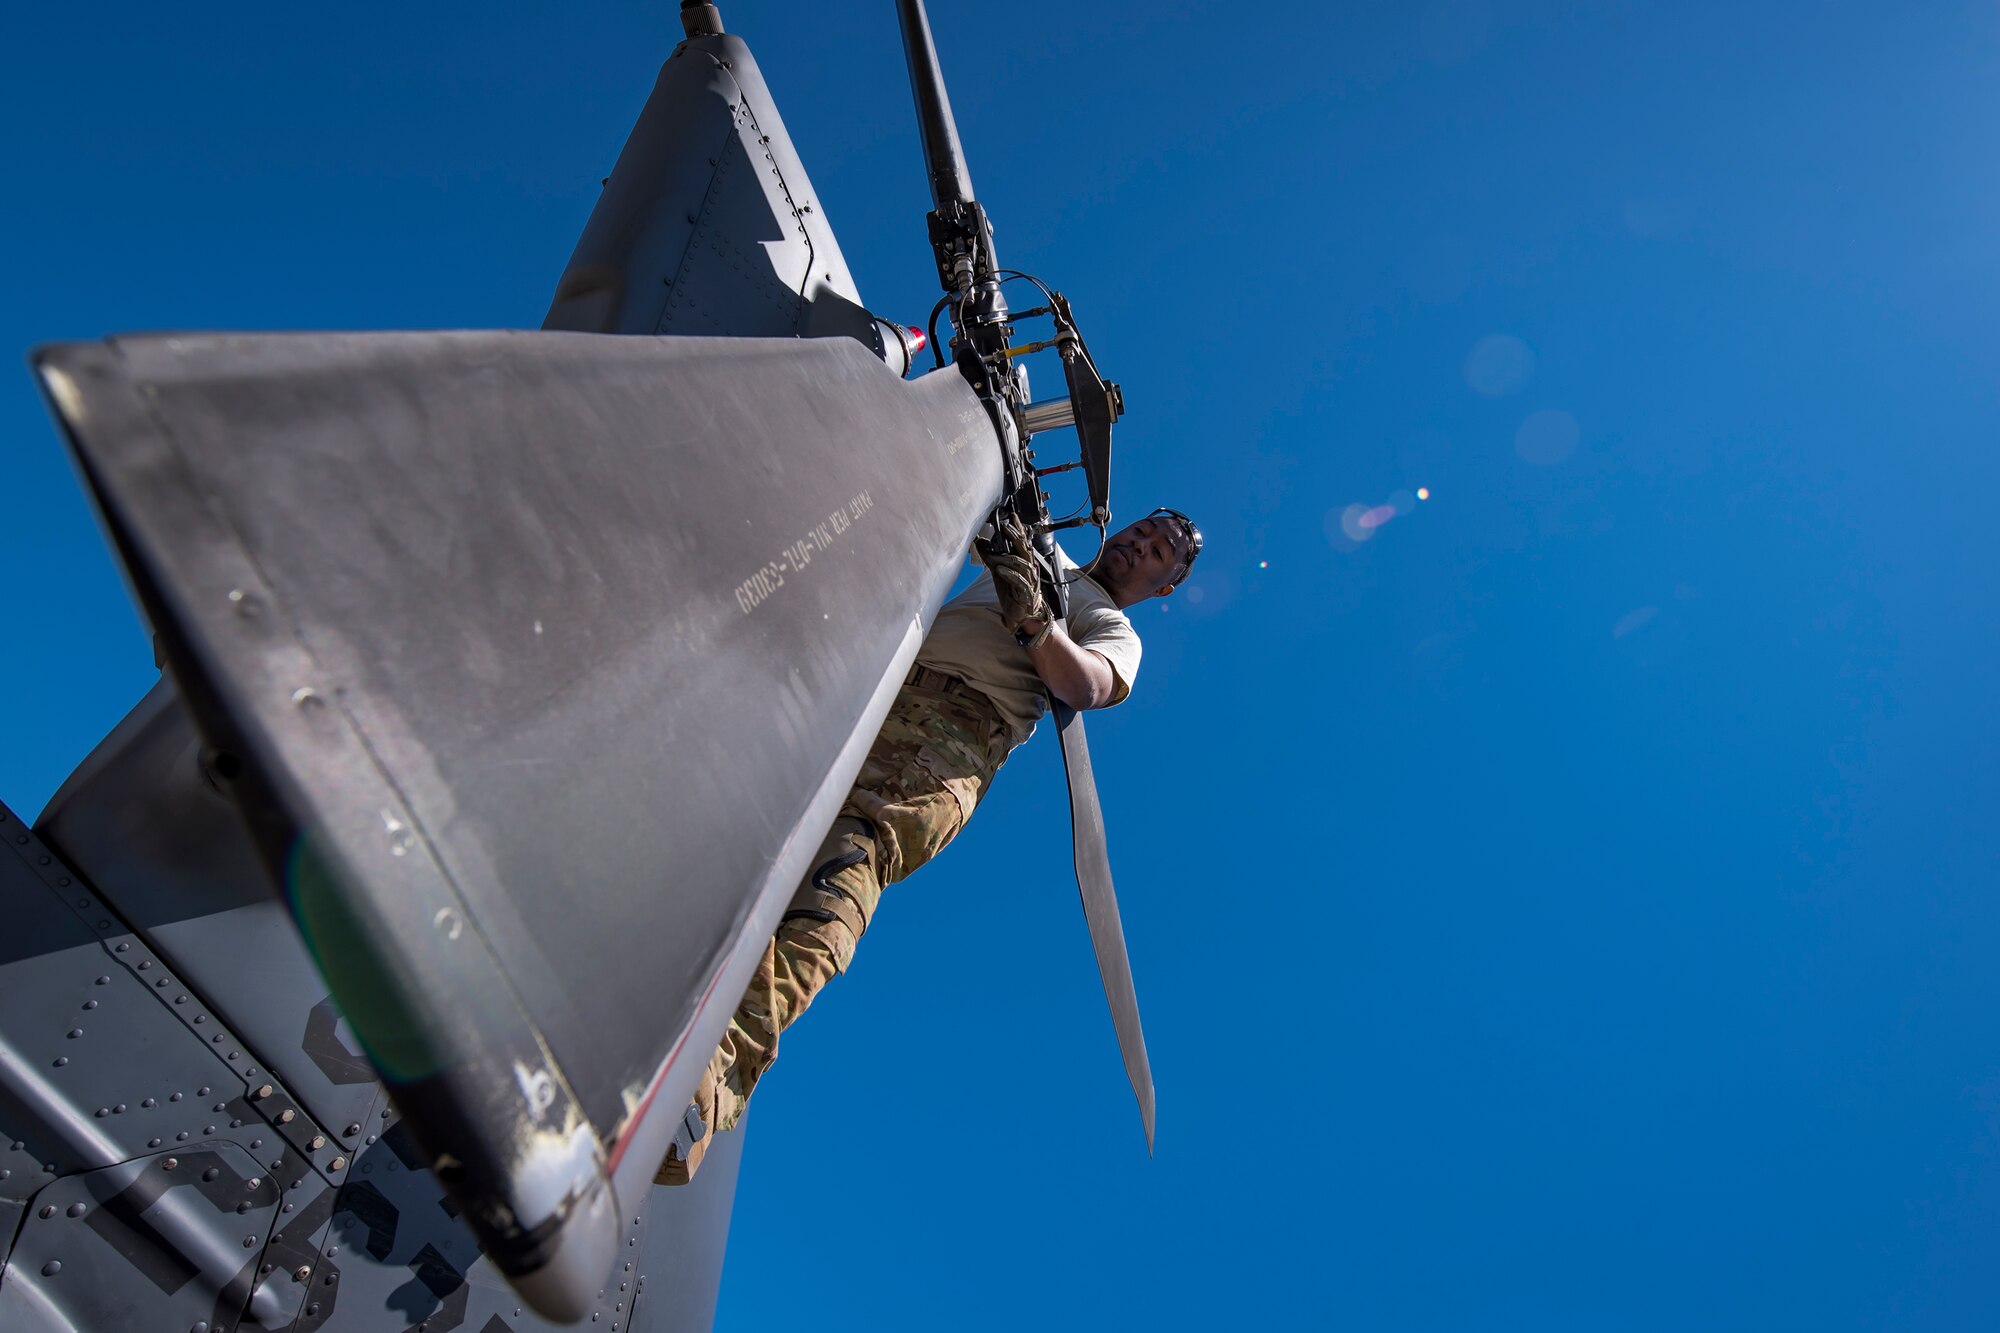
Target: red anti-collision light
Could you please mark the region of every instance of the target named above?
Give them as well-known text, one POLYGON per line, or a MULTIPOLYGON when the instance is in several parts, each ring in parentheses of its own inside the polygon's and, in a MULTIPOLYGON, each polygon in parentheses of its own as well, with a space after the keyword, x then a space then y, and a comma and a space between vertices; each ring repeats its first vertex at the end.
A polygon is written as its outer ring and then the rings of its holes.
POLYGON ((911 355, 921 352, 927 346, 927 335, 923 330, 914 326, 906 326, 911 339, 911 355))

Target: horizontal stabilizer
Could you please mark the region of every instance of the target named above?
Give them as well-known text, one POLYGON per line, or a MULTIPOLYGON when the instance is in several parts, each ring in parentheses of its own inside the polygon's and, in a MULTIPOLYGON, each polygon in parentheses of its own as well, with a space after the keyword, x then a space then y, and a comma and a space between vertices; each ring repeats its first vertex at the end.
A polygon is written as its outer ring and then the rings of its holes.
POLYGON ((474 332, 147 337, 42 349, 36 363, 172 673, 229 780, 343 1010, 486 1247, 544 1313, 560 1316, 600 1286, 619 1243, 618 1214, 646 1188, 700 1071, 1000 485, 999 451, 987 413, 955 370, 905 383, 856 341, 474 332))

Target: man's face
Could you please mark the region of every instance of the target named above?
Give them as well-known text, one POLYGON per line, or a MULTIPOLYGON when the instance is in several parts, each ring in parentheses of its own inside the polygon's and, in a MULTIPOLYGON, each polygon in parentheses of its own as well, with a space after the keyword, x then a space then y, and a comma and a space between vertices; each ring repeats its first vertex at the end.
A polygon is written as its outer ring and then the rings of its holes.
POLYGON ((1187 533, 1179 522, 1165 514, 1143 519, 1111 535, 1089 572, 1122 609, 1153 596, 1163 596, 1174 591, 1169 579, 1179 567, 1187 549, 1187 533))

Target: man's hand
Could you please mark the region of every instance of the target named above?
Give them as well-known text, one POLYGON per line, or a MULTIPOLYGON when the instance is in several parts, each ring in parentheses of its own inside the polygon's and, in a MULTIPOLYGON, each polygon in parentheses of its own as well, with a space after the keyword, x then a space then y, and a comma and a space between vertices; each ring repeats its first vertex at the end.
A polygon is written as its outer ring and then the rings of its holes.
POLYGON ((1115 674, 1104 656, 1073 643, 1045 599, 1028 531, 1016 515, 1009 511, 1000 514, 993 538, 975 543, 977 554, 992 575, 1005 627, 1016 636, 1031 635, 1028 657, 1052 696, 1078 710, 1101 707, 1112 701, 1116 686, 1115 674))
POLYGON ((997 523, 995 537, 978 543, 980 556, 992 577, 1003 623, 1009 631, 1018 635, 1027 623, 1044 624, 1052 618, 1042 591, 1039 569, 1025 525, 1010 511, 1003 511, 997 523))

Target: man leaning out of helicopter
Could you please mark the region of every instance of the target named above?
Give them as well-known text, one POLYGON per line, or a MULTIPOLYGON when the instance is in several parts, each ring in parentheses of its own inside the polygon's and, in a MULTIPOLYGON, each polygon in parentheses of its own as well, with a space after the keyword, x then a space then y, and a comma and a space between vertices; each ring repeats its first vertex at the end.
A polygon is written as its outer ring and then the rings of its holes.
POLYGON ((1113 706, 1128 697, 1140 658, 1140 641, 1124 609, 1150 598, 1169 595, 1184 580, 1201 548, 1202 534, 1186 515, 1164 508, 1114 534, 1086 570, 1061 557, 1059 575, 1068 581, 1068 615, 1054 618, 1044 596, 1025 529, 1008 513, 994 539, 977 547, 987 571, 941 610, 801 888, 789 906, 697 1089, 680 1134, 655 1177, 662 1184, 683 1184, 697 1169, 713 1131, 734 1128, 760 1078, 776 1059, 780 1033, 802 1014, 831 977, 847 970, 886 885, 903 879, 942 849, 962 828, 1008 753, 1031 734, 1051 695, 1077 710, 1113 706))

